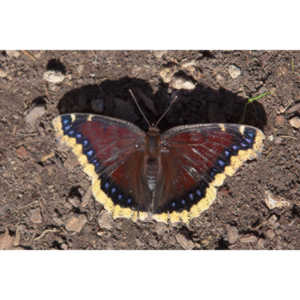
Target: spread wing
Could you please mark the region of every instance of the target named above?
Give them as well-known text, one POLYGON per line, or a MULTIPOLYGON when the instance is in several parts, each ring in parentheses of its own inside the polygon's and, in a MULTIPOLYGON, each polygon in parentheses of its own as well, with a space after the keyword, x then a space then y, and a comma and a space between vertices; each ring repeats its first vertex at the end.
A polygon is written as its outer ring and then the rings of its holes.
POLYGON ((157 212, 154 216, 157 220, 176 222, 180 220, 187 222, 192 218, 196 217, 210 206, 215 199, 216 195, 216 188, 223 184, 226 175, 232 176, 237 169, 241 166, 244 161, 255 158, 262 149, 263 143, 264 135, 259 129, 250 126, 233 124, 201 124, 199 125, 179 126, 166 131, 161 137, 163 179, 157 191, 157 212))
POLYGON ((114 217, 126 217, 135 220, 139 217, 139 210, 147 196, 145 192, 140 179, 144 156, 145 138, 145 133, 133 124, 125 121, 100 115, 82 114, 65 114, 57 117, 53 120, 53 124, 59 138, 72 148, 73 153, 76 155, 84 170, 92 179, 92 188, 93 194, 96 200, 103 204, 106 209, 112 212, 114 217))

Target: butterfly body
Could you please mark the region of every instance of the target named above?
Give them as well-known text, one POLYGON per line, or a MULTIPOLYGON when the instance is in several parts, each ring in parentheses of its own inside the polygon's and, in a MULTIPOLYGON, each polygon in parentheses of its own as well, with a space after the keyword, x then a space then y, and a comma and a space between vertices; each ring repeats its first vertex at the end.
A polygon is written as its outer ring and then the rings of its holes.
POLYGON ((133 124, 126 121, 99 115, 81 114, 68 114, 59 116, 52 121, 58 137, 64 142, 69 145, 83 167, 85 172, 92 178, 92 188, 95 199, 104 205, 107 210, 111 211, 114 217, 125 217, 134 220, 143 220, 150 217, 158 221, 175 223, 180 221, 188 222, 193 218, 198 216, 212 204, 216 197, 216 188, 223 184, 226 176, 232 176, 244 161, 255 158, 262 150, 264 135, 260 130, 252 126, 233 124, 201 124, 180 126, 172 128, 161 134, 158 128, 150 127, 148 131, 144 132, 133 124))

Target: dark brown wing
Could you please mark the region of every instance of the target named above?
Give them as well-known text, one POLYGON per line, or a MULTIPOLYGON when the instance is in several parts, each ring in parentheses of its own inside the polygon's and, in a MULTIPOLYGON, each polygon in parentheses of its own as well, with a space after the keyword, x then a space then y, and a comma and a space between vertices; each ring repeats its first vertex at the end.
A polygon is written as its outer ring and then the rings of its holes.
POLYGON ((145 142, 145 133, 134 125, 126 121, 98 115, 82 114, 66 114, 57 117, 53 120, 53 124, 58 136, 71 147, 85 171, 92 179, 92 186, 93 194, 96 200, 103 204, 106 209, 112 212, 114 217, 124 217, 131 218, 135 220, 140 217, 138 211, 143 203, 143 199, 147 199, 147 194, 141 183, 142 170, 145 142))
POLYGON ((211 205, 216 196, 216 187, 222 185, 227 174, 230 176, 241 166, 244 161, 254 158, 262 150, 264 135, 259 129, 250 126, 233 124, 201 124, 199 125, 181 126, 173 128, 167 131, 161 136, 162 152, 162 166, 164 175, 163 180, 157 190, 157 212, 154 217, 159 220, 164 221, 168 219, 172 222, 176 222, 180 220, 187 222, 192 218, 197 216, 211 205))

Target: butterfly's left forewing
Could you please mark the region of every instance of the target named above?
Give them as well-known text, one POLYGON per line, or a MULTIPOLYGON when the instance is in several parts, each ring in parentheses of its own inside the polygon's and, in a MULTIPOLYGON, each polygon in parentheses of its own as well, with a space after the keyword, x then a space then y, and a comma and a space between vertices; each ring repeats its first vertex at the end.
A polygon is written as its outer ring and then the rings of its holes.
POLYGON ((171 222, 183 221, 187 222, 192 218, 199 216, 200 213, 208 208, 216 198, 216 188, 223 184, 226 175, 232 176, 237 169, 241 166, 244 161, 255 158, 257 154, 261 152, 263 144, 264 134, 258 129, 252 126, 232 124, 201 124, 197 125, 192 125, 175 127, 165 132, 161 137, 162 157, 161 157, 163 173, 165 174, 157 192, 157 213, 153 217, 159 220, 166 219, 166 214, 171 222))
POLYGON ((123 216, 134 219, 138 219, 137 212, 138 207, 137 201, 143 192, 143 188, 140 183, 140 172, 142 168, 140 166, 143 162, 143 154, 145 143, 145 133, 133 124, 125 121, 104 116, 87 114, 65 114, 57 117, 53 120, 53 124, 56 131, 57 137, 71 147, 74 154, 76 155, 84 170, 92 179, 92 189, 95 199, 104 205, 107 210, 112 212, 115 217, 123 216))

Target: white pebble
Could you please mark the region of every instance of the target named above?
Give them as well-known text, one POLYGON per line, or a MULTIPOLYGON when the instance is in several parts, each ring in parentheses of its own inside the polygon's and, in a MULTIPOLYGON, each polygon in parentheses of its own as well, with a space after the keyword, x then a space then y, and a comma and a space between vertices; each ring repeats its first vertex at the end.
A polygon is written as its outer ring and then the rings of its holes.
POLYGON ((298 129, 300 128, 300 118, 296 116, 289 120, 290 125, 295 128, 298 129))
POLYGON ((234 79, 240 76, 241 72, 241 69, 235 65, 230 65, 228 69, 228 71, 231 77, 234 79))
POLYGON ((183 78, 178 77, 180 78, 175 78, 171 81, 170 86, 175 89, 179 89, 192 90, 195 88, 195 84, 192 81, 186 80, 183 78))
POLYGON ((48 82, 55 84, 62 82, 65 78, 65 75, 60 72, 56 71, 46 71, 43 76, 43 79, 47 81, 48 82))

